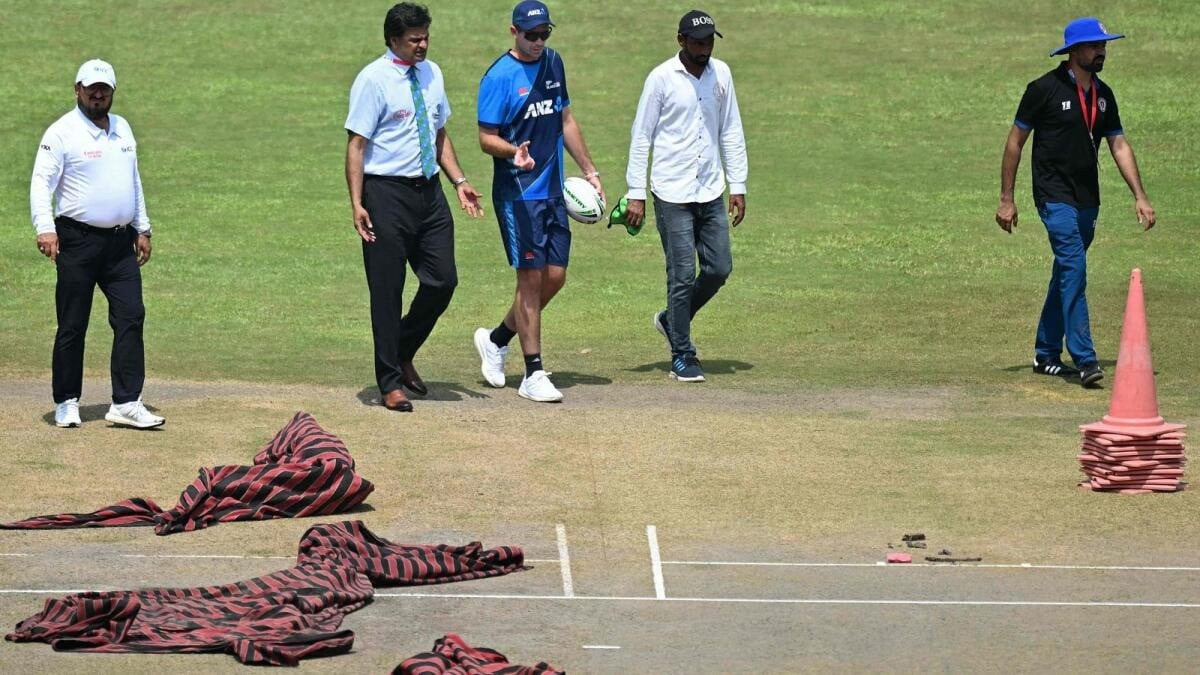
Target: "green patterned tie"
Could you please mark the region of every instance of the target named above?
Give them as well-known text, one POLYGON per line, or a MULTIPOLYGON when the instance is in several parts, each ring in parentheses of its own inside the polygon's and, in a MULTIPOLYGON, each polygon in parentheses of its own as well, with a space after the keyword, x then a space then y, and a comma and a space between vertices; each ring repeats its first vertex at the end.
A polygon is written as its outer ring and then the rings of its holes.
POLYGON ((436 153, 433 144, 425 102, 419 84, 415 64, 409 67, 407 74, 410 84, 415 111, 415 121, 417 125, 420 145, 420 156, 423 175, 427 178, 432 177, 437 170, 436 153))

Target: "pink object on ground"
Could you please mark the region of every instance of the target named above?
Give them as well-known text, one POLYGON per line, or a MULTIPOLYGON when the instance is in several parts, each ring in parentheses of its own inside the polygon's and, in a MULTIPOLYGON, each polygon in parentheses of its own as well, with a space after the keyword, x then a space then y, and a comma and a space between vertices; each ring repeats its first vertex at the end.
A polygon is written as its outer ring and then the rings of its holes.
POLYGON ((887 553, 886 562, 889 563, 912 563, 912 556, 909 554, 896 552, 887 553))
MULTIPOLYGON (((1113 444, 1136 441, 1145 442, 1152 442, 1143 437, 1136 437, 1122 434, 1118 434, 1091 432, 1083 432, 1088 436, 1094 438, 1099 442, 1103 444, 1113 444)), ((1173 431, 1154 435, 1153 440, 1160 440, 1164 441, 1173 440, 1177 440, 1181 441, 1186 438, 1186 432, 1182 431, 1173 431)))

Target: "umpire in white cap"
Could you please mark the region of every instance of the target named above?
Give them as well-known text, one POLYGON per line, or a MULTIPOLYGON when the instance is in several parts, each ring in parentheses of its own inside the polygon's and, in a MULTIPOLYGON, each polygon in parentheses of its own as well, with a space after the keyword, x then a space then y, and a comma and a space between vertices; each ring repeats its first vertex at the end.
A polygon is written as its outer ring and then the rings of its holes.
POLYGON ((149 412, 140 400, 144 381, 143 305, 140 269, 151 257, 151 225, 147 215, 137 160, 137 145, 127 120, 109 112, 118 82, 112 64, 93 58, 79 67, 74 86, 76 105, 47 129, 37 150, 30 190, 31 213, 39 251, 57 266, 56 306, 58 323, 52 359, 52 381, 56 426, 75 427, 81 423, 78 406, 82 391, 84 349, 95 286, 99 285, 109 303, 109 321, 114 333, 111 361, 112 403, 105 418, 115 424, 138 428, 160 427, 165 419, 149 412))

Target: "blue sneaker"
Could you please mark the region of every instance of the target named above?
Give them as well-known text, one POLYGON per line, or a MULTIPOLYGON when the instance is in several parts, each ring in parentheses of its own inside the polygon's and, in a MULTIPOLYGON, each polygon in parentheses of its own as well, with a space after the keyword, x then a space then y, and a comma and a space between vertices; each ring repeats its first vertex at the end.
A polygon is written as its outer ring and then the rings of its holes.
POLYGON ((674 379, 681 382, 705 382, 705 377, 701 367, 700 362, 695 356, 687 355, 673 358, 670 376, 674 379))

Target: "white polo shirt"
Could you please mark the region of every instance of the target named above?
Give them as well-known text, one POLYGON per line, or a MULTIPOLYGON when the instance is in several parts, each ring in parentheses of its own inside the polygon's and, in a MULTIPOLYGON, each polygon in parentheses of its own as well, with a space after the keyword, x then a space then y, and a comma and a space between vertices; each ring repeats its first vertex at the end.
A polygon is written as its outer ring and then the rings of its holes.
POLYGON ((150 233, 151 227, 147 214, 137 160, 137 145, 130 127, 124 118, 110 112, 108 132, 96 125, 76 107, 61 117, 48 128, 41 141, 35 160, 30 190, 31 217, 37 234, 56 233, 54 217, 59 214, 98 228, 109 228, 132 223, 139 233, 150 233))
POLYGON ((440 68, 430 60, 404 66, 389 48, 385 54, 366 66, 357 76, 350 91, 349 112, 345 125, 347 130, 367 139, 364 157, 364 173, 370 175, 416 177, 423 176, 420 152, 420 141, 408 70, 416 67, 418 81, 427 112, 430 140, 435 142, 437 131, 443 128, 451 113, 440 68))
POLYGON ((730 69, 725 62, 711 57, 699 80, 688 73, 677 54, 654 69, 647 78, 639 102, 633 126, 627 171, 628 196, 632 199, 646 199, 646 170, 651 151, 653 156, 650 172, 650 189, 659 198, 672 203, 705 203, 722 196, 728 179, 731 194, 745 194, 748 168, 744 134, 730 69))

